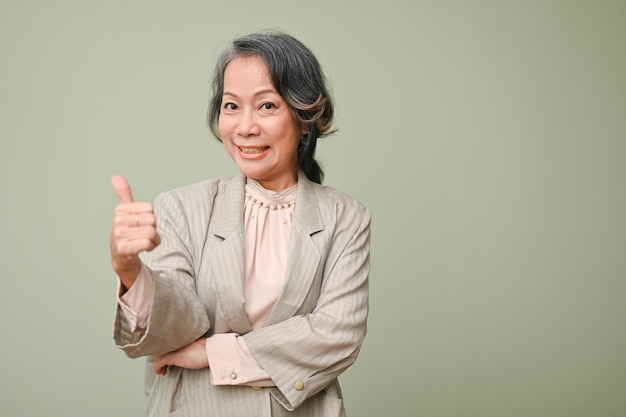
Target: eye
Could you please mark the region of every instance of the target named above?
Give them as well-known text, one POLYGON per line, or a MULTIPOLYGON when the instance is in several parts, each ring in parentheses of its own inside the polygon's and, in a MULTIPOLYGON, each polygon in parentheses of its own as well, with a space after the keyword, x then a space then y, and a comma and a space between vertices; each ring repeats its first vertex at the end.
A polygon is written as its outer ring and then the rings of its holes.
POLYGON ((223 108, 226 110, 228 110, 232 111, 237 109, 237 105, 235 103, 229 102, 227 102, 223 104, 223 108))
POLYGON ((265 110, 271 110, 275 108, 276 108, 275 104, 271 102, 265 102, 261 104, 260 109, 265 110))

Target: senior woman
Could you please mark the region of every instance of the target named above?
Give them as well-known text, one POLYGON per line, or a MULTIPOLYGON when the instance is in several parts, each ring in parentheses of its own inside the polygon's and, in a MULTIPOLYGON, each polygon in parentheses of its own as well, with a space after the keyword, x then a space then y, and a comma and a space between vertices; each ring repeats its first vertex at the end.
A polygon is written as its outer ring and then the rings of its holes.
POLYGON ((115 344, 131 358, 147 356, 145 416, 345 416, 338 376, 356 360, 367 330, 370 223, 370 212, 355 199, 322 184, 323 173, 315 158, 317 139, 332 132, 333 107, 318 60, 302 42, 282 32, 254 33, 236 40, 218 57, 208 115, 209 126, 239 168, 238 175, 208 180, 159 194, 154 204, 133 201, 130 186, 123 177, 113 177, 112 183, 121 203, 116 207, 110 241, 112 265, 119 278, 119 294, 114 331, 115 344))

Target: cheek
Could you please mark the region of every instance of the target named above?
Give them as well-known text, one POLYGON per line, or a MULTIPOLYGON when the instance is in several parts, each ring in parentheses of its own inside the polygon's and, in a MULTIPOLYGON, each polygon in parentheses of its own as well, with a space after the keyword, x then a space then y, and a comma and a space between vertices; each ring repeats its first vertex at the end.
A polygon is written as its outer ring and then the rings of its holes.
POLYGON ((218 127, 220 134, 223 140, 225 137, 229 137, 231 132, 232 132, 232 124, 233 123, 229 124, 226 118, 220 117, 218 120, 218 127))
POLYGON ((225 134, 225 125, 223 122, 222 118, 219 118, 218 121, 218 128, 220 135, 223 138, 225 134))

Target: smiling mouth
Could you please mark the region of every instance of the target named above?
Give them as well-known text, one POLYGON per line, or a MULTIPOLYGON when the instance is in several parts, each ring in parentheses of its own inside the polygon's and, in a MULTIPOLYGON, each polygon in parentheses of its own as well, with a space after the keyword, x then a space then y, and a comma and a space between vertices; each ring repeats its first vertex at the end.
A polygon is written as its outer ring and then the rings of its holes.
POLYGON ((261 153, 269 148, 270 147, 265 146, 263 147, 238 147, 241 152, 245 154, 257 154, 261 153))

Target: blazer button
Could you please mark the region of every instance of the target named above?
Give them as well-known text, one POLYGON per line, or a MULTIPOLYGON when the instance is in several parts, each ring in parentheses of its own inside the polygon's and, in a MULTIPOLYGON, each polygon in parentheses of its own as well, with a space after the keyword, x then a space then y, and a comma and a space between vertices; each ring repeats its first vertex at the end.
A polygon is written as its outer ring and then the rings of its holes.
POLYGON ((302 381, 297 381, 294 386, 297 391, 300 391, 304 389, 305 385, 302 381))

